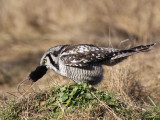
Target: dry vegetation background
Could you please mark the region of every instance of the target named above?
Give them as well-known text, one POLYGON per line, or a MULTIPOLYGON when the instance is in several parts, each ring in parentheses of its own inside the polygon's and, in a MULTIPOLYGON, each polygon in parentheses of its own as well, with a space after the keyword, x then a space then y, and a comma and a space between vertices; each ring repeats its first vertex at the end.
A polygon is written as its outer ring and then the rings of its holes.
MULTIPOLYGON (((44 51, 53 46, 61 44, 80 44, 84 43, 93 44, 101 46, 121 48, 129 48, 129 47, 141 44, 147 44, 160 41, 160 0, 82 0, 9 0, 0 0, 0 102, 13 96, 8 93, 11 93, 17 96, 16 91, 16 86, 22 79, 26 78, 31 71, 37 66, 44 51)), ((149 95, 157 104, 160 100, 160 66, 159 62, 160 58, 160 48, 158 44, 157 47, 148 53, 141 53, 129 58, 122 63, 113 67, 105 67, 105 74, 104 79, 98 87, 100 89, 105 89, 112 90, 115 92, 126 95, 126 100, 135 99, 133 100, 147 101, 149 95)), ((38 91, 44 89, 48 89, 50 85, 61 85, 68 84, 72 81, 58 75, 51 71, 47 75, 35 84, 32 91, 38 91)))

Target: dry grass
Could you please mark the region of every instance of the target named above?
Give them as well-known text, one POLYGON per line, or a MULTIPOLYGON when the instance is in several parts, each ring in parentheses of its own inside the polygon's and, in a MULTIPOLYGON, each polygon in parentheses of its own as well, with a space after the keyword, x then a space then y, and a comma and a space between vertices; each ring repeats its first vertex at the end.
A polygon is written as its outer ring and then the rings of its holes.
MULTIPOLYGON (((160 17, 160 1, 152 0, 123 0, 119 1, 115 0, 110 1, 106 0, 97 1, 97 0, 55 0, 25 0, 21 1, 17 0, 0 0, 0 49, 1 47, 0 56, 0 88, 0 102, 4 99, 13 98, 13 96, 6 93, 6 91, 11 91, 16 96, 16 87, 17 83, 26 77, 39 63, 39 61, 44 51, 53 46, 60 44, 72 44, 87 43, 102 46, 122 48, 128 48, 135 45, 155 42, 159 42, 160 23, 159 25, 160 17)), ((132 101, 141 102, 149 102, 148 95, 158 104, 160 100, 160 82, 159 84, 160 76, 160 68, 159 64, 160 54, 159 52, 160 48, 158 46, 152 51, 148 53, 142 53, 130 58, 124 62, 114 67, 105 67, 105 71, 104 79, 101 84, 96 88, 111 91, 124 95, 123 99, 132 105, 132 101)), ((35 85, 33 89, 37 91, 49 88, 49 83, 52 87, 56 84, 62 85, 70 84, 71 80, 61 77, 51 71, 35 85)))
POLYGON ((131 103, 120 98, 124 96, 119 96, 119 95, 112 92, 107 92, 98 90, 94 88, 90 85, 84 84, 72 84, 68 86, 55 87, 51 88, 48 90, 33 94, 33 93, 26 97, 23 96, 23 99, 19 98, 14 101, 7 103, 2 104, 2 108, 0 105, 0 117, 4 118, 5 119, 78 119, 82 120, 95 119, 114 119, 118 120, 125 119, 145 119, 149 118, 152 119, 156 119, 158 120, 160 117, 160 108, 150 99, 153 105, 148 105, 148 107, 142 106, 138 106, 133 102, 131 103))
POLYGON ((57 1, 55 0, 46 0, 45 2, 42 0, 26 0, 20 1, 4 0, 0 0, 1 5, 0 8, 0 15, 1 23, 0 21, 1 33, 1 37, 7 41, 27 40, 37 38, 41 34, 45 35, 39 39, 52 39, 56 36, 54 34, 62 36, 63 40, 65 39, 74 41, 78 40, 86 43, 85 40, 89 40, 94 41, 98 38, 104 39, 105 35, 108 37, 109 29, 111 33, 112 41, 117 42, 113 39, 117 39, 121 40, 130 38, 139 39, 142 41, 152 41, 151 38, 156 39, 160 30, 159 22, 160 18, 159 16, 160 10, 159 6, 160 2, 153 0, 154 1, 146 0, 133 0, 129 1, 127 0, 117 1, 115 0, 111 1, 103 0, 99 1, 95 0, 70 0, 66 1, 62 0, 57 1))

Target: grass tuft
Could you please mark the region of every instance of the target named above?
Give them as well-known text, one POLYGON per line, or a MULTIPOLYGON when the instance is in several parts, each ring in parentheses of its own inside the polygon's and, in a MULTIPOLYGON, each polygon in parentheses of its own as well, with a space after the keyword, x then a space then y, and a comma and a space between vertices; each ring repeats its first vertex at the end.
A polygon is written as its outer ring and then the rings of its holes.
POLYGON ((0 114, 1 118, 9 120, 14 119, 21 119, 25 118, 30 119, 62 119, 60 118, 69 119, 71 116, 78 119, 79 117, 82 118, 86 119, 90 118, 99 119, 105 119, 105 117, 110 118, 108 117, 113 117, 116 119, 141 119, 139 118, 146 119, 160 119, 160 108, 154 104, 153 105, 148 107, 150 109, 144 109, 133 106, 130 106, 120 99, 120 96, 112 92, 107 92, 98 90, 87 84, 72 84, 68 86, 58 87, 54 87, 50 90, 39 93, 32 94, 27 97, 22 99, 18 101, 15 100, 6 104, 4 104, 2 109, 1 110, 0 114), (85 118, 85 114, 87 117, 89 118, 85 118))

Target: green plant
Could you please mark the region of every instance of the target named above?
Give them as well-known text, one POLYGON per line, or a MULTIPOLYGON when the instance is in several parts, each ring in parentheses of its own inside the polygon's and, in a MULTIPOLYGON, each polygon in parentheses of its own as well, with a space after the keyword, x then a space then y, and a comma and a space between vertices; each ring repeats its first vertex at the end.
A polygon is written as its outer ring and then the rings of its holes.
POLYGON ((114 117, 116 120, 116 118, 127 119, 140 119, 138 118, 146 119, 150 119, 157 120, 160 118, 159 113, 160 109, 159 109, 154 102, 152 109, 138 110, 136 107, 128 105, 128 104, 121 100, 119 96, 112 92, 107 92, 101 91, 96 89, 90 85, 89 85, 85 83, 83 84, 72 84, 68 86, 59 87, 55 87, 47 91, 40 93, 33 94, 27 97, 29 98, 24 98, 18 102, 14 101, 10 102, 7 106, 7 104, 3 105, 3 107, 0 113, 1 118, 6 119, 20 119, 24 117, 28 119, 48 119, 52 118, 54 119, 58 119, 62 117, 66 117, 69 113, 78 117, 79 113, 83 113, 81 116, 82 118, 85 113, 82 111, 89 112, 89 116, 93 118, 103 119, 107 113, 110 113, 110 116, 114 117), (79 112, 75 113, 75 111, 79 111, 79 112), (90 110, 89 108, 90 105, 90 110))

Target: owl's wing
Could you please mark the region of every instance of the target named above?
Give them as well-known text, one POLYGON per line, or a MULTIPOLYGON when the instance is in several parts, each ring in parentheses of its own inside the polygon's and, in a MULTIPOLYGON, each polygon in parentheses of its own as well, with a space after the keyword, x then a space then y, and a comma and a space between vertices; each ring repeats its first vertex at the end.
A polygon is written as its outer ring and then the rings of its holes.
MULTIPOLYGON (((88 45, 84 44, 86 45, 81 44, 83 45, 74 45, 67 48, 61 53, 60 58, 63 62, 66 65, 71 66, 75 66, 80 67, 87 66, 89 63, 96 62, 100 61, 106 58, 107 52, 109 55, 109 51, 106 50, 106 48, 93 46, 94 45, 88 45)), ((112 51, 112 47, 110 51, 110 52, 112 51)))
POLYGON ((157 44, 155 43, 148 45, 141 45, 133 48, 122 50, 112 48, 108 48, 98 47, 91 45, 73 45, 68 47, 61 53, 60 58, 64 63, 65 65, 72 66, 77 66, 81 67, 86 66, 90 63, 102 62, 100 63, 110 66, 112 66, 122 61, 128 57, 134 54, 141 52, 146 52, 150 50, 151 50, 152 45, 153 46, 157 44))

